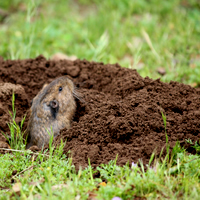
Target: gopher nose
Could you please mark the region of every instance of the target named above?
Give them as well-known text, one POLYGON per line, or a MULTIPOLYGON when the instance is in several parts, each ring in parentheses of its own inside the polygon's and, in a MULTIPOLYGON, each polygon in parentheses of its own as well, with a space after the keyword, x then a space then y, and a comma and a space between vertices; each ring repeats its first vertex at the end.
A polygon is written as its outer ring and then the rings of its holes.
POLYGON ((54 108, 54 109, 58 107, 59 105, 58 101, 56 100, 52 100, 54 101, 50 101, 50 107, 54 108))

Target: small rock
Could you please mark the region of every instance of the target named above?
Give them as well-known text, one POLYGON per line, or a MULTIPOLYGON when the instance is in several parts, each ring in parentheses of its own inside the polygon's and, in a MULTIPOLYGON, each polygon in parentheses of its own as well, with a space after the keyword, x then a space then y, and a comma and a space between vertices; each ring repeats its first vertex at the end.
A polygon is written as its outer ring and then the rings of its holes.
POLYGON ((10 145, 6 142, 2 141, 0 141, 0 148, 11 149, 10 145))
POLYGON ((36 152, 40 150, 36 145, 32 146, 28 149, 34 152, 36 152))
POLYGON ((165 68, 161 67, 160 66, 157 70, 158 73, 163 76, 164 74, 165 76, 166 72, 165 68))

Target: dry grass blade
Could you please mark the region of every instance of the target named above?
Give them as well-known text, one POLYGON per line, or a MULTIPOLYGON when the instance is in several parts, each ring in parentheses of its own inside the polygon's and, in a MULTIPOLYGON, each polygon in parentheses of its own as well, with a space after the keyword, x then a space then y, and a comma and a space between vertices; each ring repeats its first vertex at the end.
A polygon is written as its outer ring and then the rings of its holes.
POLYGON ((147 43, 155 56, 158 58, 160 58, 159 54, 158 54, 153 46, 153 45, 149 36, 147 32, 143 29, 142 30, 142 34, 147 43))
MULTIPOLYGON (((0 148, 0 150, 11 151, 15 152, 19 152, 23 153, 26 151, 13 149, 0 148)), ((44 154, 38 153, 30 152, 30 154, 37 155, 41 155, 49 157, 49 155, 48 154, 44 154)))

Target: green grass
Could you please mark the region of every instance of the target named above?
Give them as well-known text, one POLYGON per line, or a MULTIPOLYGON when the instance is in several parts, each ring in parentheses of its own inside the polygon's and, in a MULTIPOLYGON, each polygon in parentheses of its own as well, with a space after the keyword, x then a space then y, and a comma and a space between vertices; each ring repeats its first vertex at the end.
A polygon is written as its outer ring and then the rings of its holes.
MULTIPOLYGON (((75 55, 79 58, 107 63, 120 63, 123 67, 136 68, 142 76, 148 76, 155 79, 161 76, 156 71, 160 67, 164 68, 167 72, 160 80, 167 81, 174 80, 196 86, 200 85, 200 27, 199 23, 200 9, 200 4, 198 0, 172 0, 168 1, 152 0, 125 0, 121 1, 111 0, 104 0, 100 1, 94 0, 63 0, 36 1, 9 0, 0 2, 0 7, 10 13, 9 17, 0 25, 0 36, 1 40, 0 53, 5 59, 32 58, 42 54, 48 58, 54 53, 61 52, 71 55, 75 55)), ((106 165, 102 164, 96 169, 101 173, 99 178, 93 178, 95 170, 90 166, 86 169, 76 172, 71 159, 62 154, 64 144, 56 148, 52 146, 52 139, 50 142, 49 151, 36 154, 24 150, 21 128, 15 122, 15 116, 16 112, 13 105, 10 124, 12 148, 20 150, 5 154, 0 154, 0 189, 0 199, 87 199, 92 196, 98 199, 111 199, 117 196, 123 199, 132 199, 136 196, 152 199, 199 199, 200 189, 200 154, 190 155, 177 143, 173 150, 173 156, 168 155, 163 159, 154 159, 153 153, 148 166, 144 166, 141 162, 132 164, 131 168, 126 165, 122 167, 117 166, 115 160, 106 165), (13 186, 17 187, 16 182, 21 191, 16 194, 12 191, 13 186), (105 180, 107 184, 100 184, 105 180)), ((200 147, 197 142, 188 140, 199 153, 200 147)), ((163 114, 163 120, 166 131, 167 120, 163 114)))
POLYGON ((8 124, 8 126, 10 130, 10 136, 2 132, 2 133, 6 138, 8 141, 11 148, 14 149, 24 150, 27 142, 27 137, 24 141, 24 132, 22 130, 23 125, 26 117, 26 115, 25 115, 20 123, 20 125, 16 123, 15 119, 16 117, 16 111, 14 103, 15 103, 15 96, 13 92, 12 99, 12 113, 10 110, 9 112, 11 119, 11 120, 8 124))
POLYGON ((200 174, 200 159, 199 155, 186 155, 185 151, 177 144, 174 150, 174 157, 168 162, 155 162, 147 167, 147 171, 144 171, 144 166, 141 161, 137 165, 133 163, 131 168, 127 165, 120 167, 116 165, 116 161, 110 161, 108 165, 102 164, 96 169, 100 172, 100 178, 93 178, 94 171, 90 165, 86 169, 76 172, 72 162, 71 158, 66 158, 66 155, 62 154, 62 148, 55 148, 50 144, 50 153, 35 155, 28 151, 23 151, 23 157, 21 152, 13 152, 13 154, 0 155, 0 185, 6 189, 0 191, 1 199, 9 199, 9 197, 13 197, 13 199, 37 199, 39 196, 42 199, 87 199, 91 195, 95 196, 98 199, 111 199, 116 196, 120 197, 123 199, 131 199, 135 196, 145 197, 149 199, 155 199, 159 198, 164 199, 198 199, 200 190, 199 178, 200 174), (20 191, 17 196, 12 189, 13 182, 20 184, 20 191), (99 183, 106 179, 107 184, 103 186, 99 183), (18 171, 16 175, 11 175, 14 170, 18 171))

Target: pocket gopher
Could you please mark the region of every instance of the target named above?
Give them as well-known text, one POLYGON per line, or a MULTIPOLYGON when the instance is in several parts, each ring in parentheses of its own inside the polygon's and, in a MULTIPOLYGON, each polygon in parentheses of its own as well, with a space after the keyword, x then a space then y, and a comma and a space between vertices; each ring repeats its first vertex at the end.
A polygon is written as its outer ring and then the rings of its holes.
POLYGON ((70 129, 70 123, 75 113, 76 109, 76 105, 75 98, 79 98, 74 85, 70 79, 65 76, 53 80, 49 85, 45 85, 39 93, 34 97, 30 111, 30 117, 27 128, 28 142, 26 147, 27 149, 32 146, 35 145, 40 148, 44 145, 49 143, 50 136, 53 130, 54 138, 58 135, 60 130, 64 128, 70 129))

